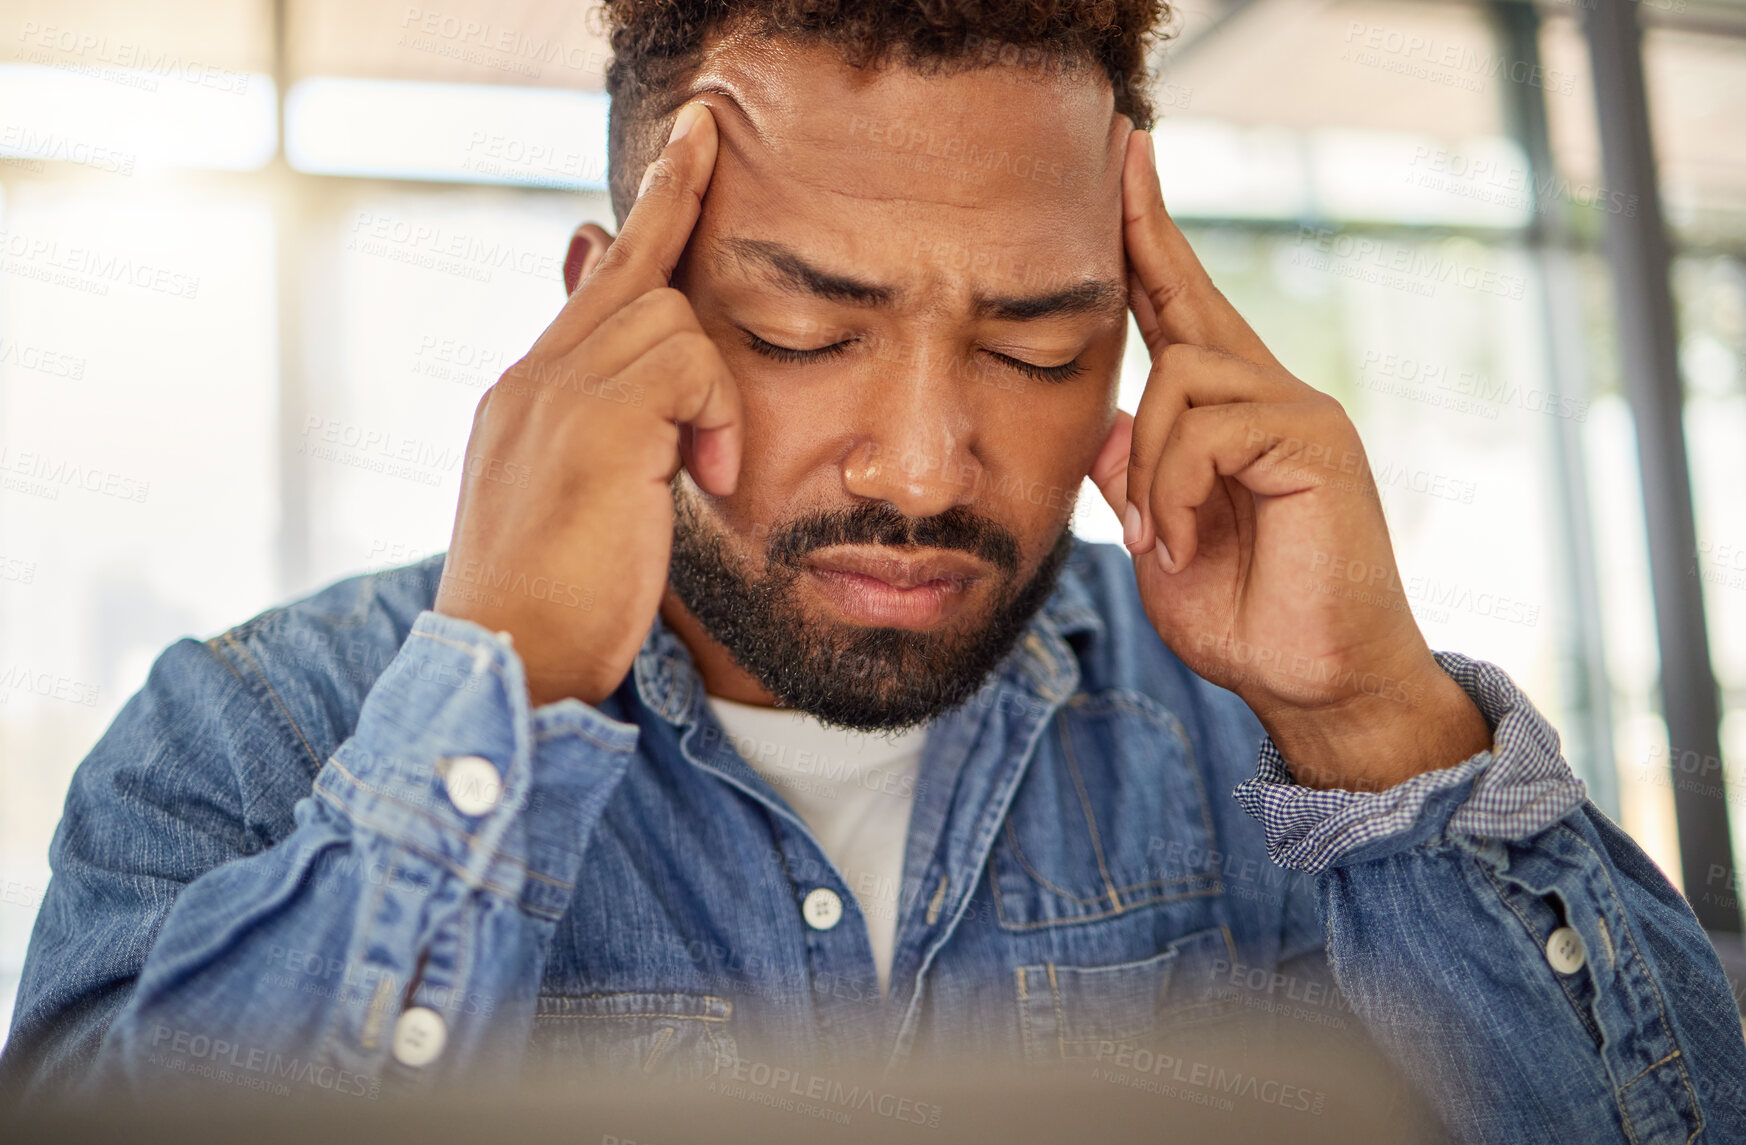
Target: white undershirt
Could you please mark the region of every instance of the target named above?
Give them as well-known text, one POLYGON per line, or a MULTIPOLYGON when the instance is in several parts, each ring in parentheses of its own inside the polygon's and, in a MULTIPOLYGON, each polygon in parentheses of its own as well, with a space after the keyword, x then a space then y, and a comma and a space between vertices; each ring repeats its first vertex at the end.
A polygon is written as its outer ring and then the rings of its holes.
POLYGON ((747 705, 711 696, 709 701, 726 734, 753 769, 766 779, 808 826, 825 853, 842 874, 865 916, 881 991, 887 990, 892 962, 907 832, 927 727, 888 733, 858 733, 825 725, 806 713, 747 705))

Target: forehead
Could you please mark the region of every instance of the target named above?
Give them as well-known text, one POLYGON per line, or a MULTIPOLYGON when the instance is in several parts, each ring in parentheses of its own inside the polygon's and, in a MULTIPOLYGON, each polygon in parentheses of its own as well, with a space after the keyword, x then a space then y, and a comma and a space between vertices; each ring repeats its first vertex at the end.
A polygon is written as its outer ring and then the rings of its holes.
POLYGON ((1041 287, 1096 274, 1121 278, 1120 173, 1127 122, 1114 116, 1111 89, 1095 66, 1043 69, 999 65, 934 76, 903 66, 851 68, 831 48, 730 36, 714 46, 690 87, 716 114, 721 143, 697 236, 707 244, 727 237, 775 240, 843 263, 845 269, 874 266, 896 278, 1020 279, 1041 287))

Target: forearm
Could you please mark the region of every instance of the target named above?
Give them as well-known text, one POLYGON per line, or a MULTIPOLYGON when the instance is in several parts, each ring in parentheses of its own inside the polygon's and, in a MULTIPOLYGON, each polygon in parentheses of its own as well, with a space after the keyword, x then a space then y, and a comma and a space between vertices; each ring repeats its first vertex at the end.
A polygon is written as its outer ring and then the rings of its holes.
MULTIPOLYGON (((524 1045, 547 949, 595 823, 627 764, 637 733, 574 701, 529 712, 518 660, 503 642, 473 625, 426 613, 371 691, 353 734, 322 767, 310 796, 297 805, 295 830, 268 849, 212 867, 180 889, 124 1002, 108 1024, 84 1084, 152 1092, 179 1078, 208 1078, 275 1091, 303 1086, 373 1095, 383 1084, 421 1084, 465 1070, 474 1079, 513 1068, 524 1045)), ((62 912, 59 930, 75 935, 82 926, 77 909, 62 912)))
POLYGON ((1497 669, 1465 666, 1446 658, 1496 730, 1495 749, 1379 793, 1310 792, 1267 770, 1239 794, 1268 826, 1270 851, 1285 865, 1318 872, 1329 958, 1340 986, 1372 1036, 1406 1066, 1463 1140, 1684 1141, 1703 1126, 1719 1141, 1746 1134, 1738 1078, 1746 1074, 1739 1019, 1721 969, 1690 909, 1628 838, 1585 801, 1545 722, 1497 669))

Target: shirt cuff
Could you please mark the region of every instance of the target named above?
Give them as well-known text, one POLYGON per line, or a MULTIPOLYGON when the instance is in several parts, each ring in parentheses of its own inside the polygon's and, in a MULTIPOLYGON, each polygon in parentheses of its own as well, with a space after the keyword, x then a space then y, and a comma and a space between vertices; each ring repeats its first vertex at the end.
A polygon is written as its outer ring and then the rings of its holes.
POLYGON ((1264 828, 1269 855, 1282 867, 1314 873, 1339 865, 1375 859, 1452 834, 1514 841, 1535 835, 1583 804, 1585 789, 1561 755, 1558 734, 1499 667, 1452 653, 1438 652, 1435 659, 1477 705, 1492 732, 1493 746, 1456 765, 1418 775, 1380 792, 1311 789, 1296 783, 1270 736, 1262 739, 1255 776, 1235 787, 1235 798, 1264 828))
POLYGON ((523 666, 507 634, 428 610, 418 615, 404 644, 370 690, 353 734, 329 760, 315 782, 316 793, 343 811, 356 827, 391 840, 473 884, 514 898, 539 913, 561 913, 589 831, 621 779, 640 737, 636 725, 614 720, 579 700, 567 699, 530 710, 523 666))

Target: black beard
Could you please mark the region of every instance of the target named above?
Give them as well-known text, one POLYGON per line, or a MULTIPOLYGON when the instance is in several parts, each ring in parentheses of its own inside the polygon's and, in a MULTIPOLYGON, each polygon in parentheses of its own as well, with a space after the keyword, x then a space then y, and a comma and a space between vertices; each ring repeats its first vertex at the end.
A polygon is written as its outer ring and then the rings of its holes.
POLYGON ((707 633, 786 708, 807 712, 826 724, 867 732, 905 728, 927 722, 959 706, 976 694, 991 671, 1006 657, 1033 616, 1051 594, 1073 545, 1068 519, 1035 574, 1018 584, 1019 545, 1010 531, 959 506, 929 518, 910 519, 887 502, 865 502, 846 509, 805 515, 770 534, 762 577, 744 574, 728 550, 723 536, 707 529, 678 479, 673 484, 675 523, 669 578, 674 591, 707 633), (910 545, 969 551, 1003 572, 987 621, 975 628, 948 625, 932 632, 816 621, 807 617, 796 600, 795 583, 803 574, 802 558, 818 548, 838 544, 910 545))

